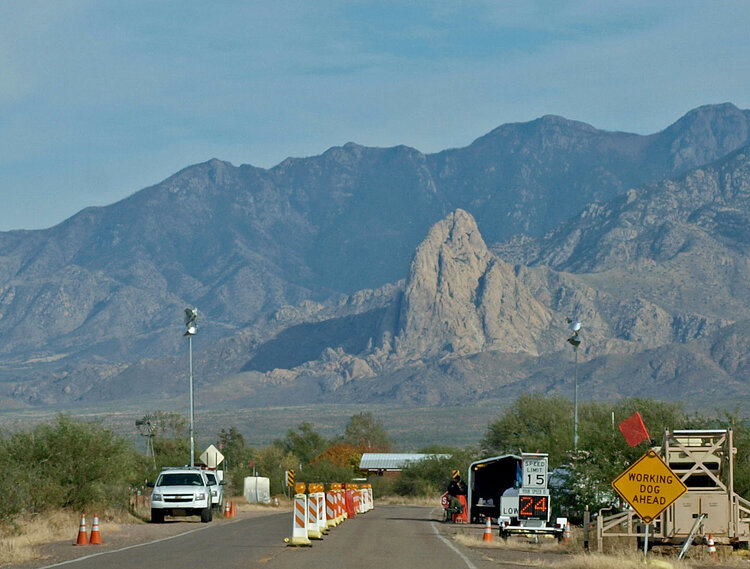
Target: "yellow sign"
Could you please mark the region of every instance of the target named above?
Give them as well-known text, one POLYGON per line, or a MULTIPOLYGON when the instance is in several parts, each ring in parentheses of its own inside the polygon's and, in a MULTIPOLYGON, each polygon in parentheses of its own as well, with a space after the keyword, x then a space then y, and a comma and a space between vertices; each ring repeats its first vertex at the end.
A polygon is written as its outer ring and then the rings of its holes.
POLYGON ((687 488, 681 480, 652 449, 634 463, 611 483, 614 488, 626 502, 628 502, 642 520, 648 524, 657 517, 670 505, 686 492, 687 488))

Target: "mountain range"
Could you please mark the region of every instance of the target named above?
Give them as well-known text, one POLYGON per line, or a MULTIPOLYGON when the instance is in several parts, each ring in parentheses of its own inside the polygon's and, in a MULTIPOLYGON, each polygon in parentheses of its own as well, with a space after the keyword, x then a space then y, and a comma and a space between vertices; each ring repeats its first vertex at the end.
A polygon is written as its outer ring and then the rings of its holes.
POLYGON ((499 127, 466 147, 428 155, 407 147, 369 148, 350 143, 315 157, 286 160, 271 170, 213 160, 190 167, 113 205, 86 209, 48 230, 0 232, 0 400, 6 408, 95 404, 148 396, 155 401, 171 399, 185 376, 182 316, 185 306, 199 307, 199 335, 195 337, 197 386, 214 405, 252 406, 304 402, 395 402, 414 405, 443 405, 532 391, 568 393, 571 357, 566 316, 584 323, 577 374, 594 397, 710 395, 715 401, 733 401, 748 394, 747 332, 750 322, 748 247, 750 243, 750 112, 725 103, 695 109, 661 132, 648 136, 606 131, 555 116, 499 127))

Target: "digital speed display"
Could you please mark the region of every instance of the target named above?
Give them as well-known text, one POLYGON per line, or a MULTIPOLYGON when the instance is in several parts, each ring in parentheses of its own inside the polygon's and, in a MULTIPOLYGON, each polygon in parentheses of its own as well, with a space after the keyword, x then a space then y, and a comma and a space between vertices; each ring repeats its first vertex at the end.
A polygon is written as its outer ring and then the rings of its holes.
POLYGON ((519 506, 518 515, 519 519, 531 519, 548 520, 549 508, 549 496, 543 495, 525 495, 519 496, 519 506))

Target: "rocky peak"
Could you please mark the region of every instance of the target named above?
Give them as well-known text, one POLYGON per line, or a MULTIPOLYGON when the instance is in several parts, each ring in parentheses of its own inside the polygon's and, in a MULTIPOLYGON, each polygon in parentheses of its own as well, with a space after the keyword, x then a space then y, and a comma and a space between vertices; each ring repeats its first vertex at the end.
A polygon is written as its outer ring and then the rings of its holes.
POLYGON ((479 352, 486 348, 512 352, 536 352, 535 339, 548 324, 551 316, 516 279, 512 267, 494 256, 488 249, 472 216, 464 210, 458 209, 432 227, 427 237, 416 250, 400 309, 394 347, 396 355, 410 359, 448 355, 466 355, 479 352), (524 320, 523 333, 516 332, 519 317, 524 320))
POLYGON ((687 167, 692 167, 712 161, 750 142, 750 114, 730 103, 702 106, 689 112, 657 136, 669 144, 673 170, 677 172, 687 167))

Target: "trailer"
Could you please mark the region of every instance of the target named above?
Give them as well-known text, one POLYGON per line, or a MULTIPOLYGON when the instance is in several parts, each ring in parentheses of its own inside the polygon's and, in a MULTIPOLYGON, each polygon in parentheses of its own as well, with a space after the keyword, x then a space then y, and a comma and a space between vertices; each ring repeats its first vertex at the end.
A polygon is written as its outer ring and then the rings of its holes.
POLYGON ((500 536, 504 538, 514 534, 551 535, 561 539, 567 523, 567 518, 558 518, 551 524, 550 494, 548 488, 548 455, 544 453, 522 453, 521 456, 510 454, 483 459, 470 464, 468 479, 468 493, 469 519, 471 523, 481 523, 488 519, 497 519, 500 536))
POLYGON ((522 459, 520 468, 521 482, 516 488, 506 490, 501 498, 501 515, 498 519, 500 537, 506 539, 513 535, 533 536, 537 538, 541 535, 553 536, 559 540, 563 538, 567 523, 567 518, 556 518, 554 523, 551 523, 551 503, 548 485, 548 455, 544 453, 522 453, 522 459))
MULTIPOLYGON (((733 445, 733 433, 732 429, 708 430, 672 430, 666 429, 660 446, 652 448, 686 486, 688 490, 652 522, 649 537, 649 544, 669 546, 676 545, 711 535, 716 544, 747 549, 750 542, 750 502, 737 494, 734 489, 734 461, 736 449, 733 445)), ((645 527, 632 509, 606 516, 602 509, 597 517, 597 542, 599 551, 603 551, 603 540, 608 537, 633 537, 642 542, 645 536, 645 527)))

